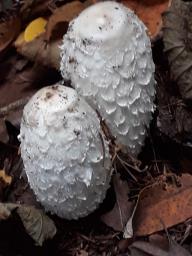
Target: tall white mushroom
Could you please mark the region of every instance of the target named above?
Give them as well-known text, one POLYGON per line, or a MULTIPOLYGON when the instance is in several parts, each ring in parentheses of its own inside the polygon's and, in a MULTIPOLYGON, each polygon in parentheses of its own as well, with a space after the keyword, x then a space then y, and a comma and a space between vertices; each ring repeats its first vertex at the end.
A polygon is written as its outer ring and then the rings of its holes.
POLYGON ((94 210, 103 200, 109 185, 111 163, 108 144, 102 131, 100 125, 100 121, 95 111, 79 96, 75 90, 61 85, 57 84, 53 86, 43 88, 36 93, 27 104, 24 109, 20 132, 21 148, 21 154, 29 183, 36 195, 38 199, 45 208, 61 217, 69 219, 76 219, 87 215, 94 210))
POLYGON ((150 40, 146 33, 146 28, 144 25, 133 12, 117 2, 106 1, 98 3, 86 9, 76 18, 69 24, 68 32, 65 35, 61 47, 61 63, 60 67, 61 73, 64 79, 71 80, 73 87, 93 106, 97 109, 108 126, 113 136, 115 136, 118 143, 125 145, 129 152, 135 155, 139 153, 144 141, 146 134, 146 129, 149 125, 154 107, 153 101, 155 93, 154 66, 152 58, 150 40))

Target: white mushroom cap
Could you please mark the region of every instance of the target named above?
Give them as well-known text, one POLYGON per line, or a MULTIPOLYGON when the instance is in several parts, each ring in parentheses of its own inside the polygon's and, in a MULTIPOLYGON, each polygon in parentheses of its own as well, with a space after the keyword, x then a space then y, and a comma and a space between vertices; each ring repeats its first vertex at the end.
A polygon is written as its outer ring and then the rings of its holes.
POLYGON ((61 62, 60 69, 64 79, 70 80, 79 93, 87 99, 89 103, 97 109, 108 126, 112 134, 117 139, 117 143, 123 144, 127 147, 128 151, 136 155, 139 153, 146 134, 146 128, 149 124, 151 119, 151 114, 154 110, 154 106, 153 102, 155 93, 154 66, 152 58, 150 40, 146 33, 146 27, 132 11, 117 2, 106 1, 98 3, 86 9, 75 19, 70 23, 68 31, 65 35, 61 47, 61 62))
POLYGON ((109 148, 100 126, 100 121, 95 111, 80 97, 74 89, 59 85, 54 85, 42 89, 37 92, 26 105, 24 109, 20 132, 21 148, 21 154, 30 186, 45 209, 62 217, 69 219, 76 219, 87 215, 94 210, 103 200, 109 186, 111 162, 109 154, 109 148))

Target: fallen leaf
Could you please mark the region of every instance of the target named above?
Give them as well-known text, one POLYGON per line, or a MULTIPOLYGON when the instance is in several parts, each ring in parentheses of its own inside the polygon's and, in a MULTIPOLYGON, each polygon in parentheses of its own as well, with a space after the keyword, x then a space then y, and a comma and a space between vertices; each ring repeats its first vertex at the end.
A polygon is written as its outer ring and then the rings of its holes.
POLYGON ((141 241, 137 241, 132 244, 130 248, 131 253, 132 251, 132 249, 137 249, 133 251, 135 252, 130 254, 132 255, 130 256, 135 256, 139 255, 136 253, 139 252, 146 253, 142 255, 146 255, 151 256, 151 255, 156 256, 191 256, 191 255, 186 249, 175 242, 171 240, 168 252, 162 249, 157 246, 147 242, 141 241))
POLYGON ((24 0, 26 1, 21 1, 21 7, 20 9, 22 14, 24 13, 22 12, 27 12, 27 13, 31 11, 32 9, 34 12, 35 7, 42 4, 43 3, 48 1, 46 0, 34 0, 36 1, 32 0, 24 0))
POLYGON ((133 202, 129 202, 128 199, 129 188, 127 182, 122 180, 121 179, 119 174, 115 174, 113 177, 113 182, 116 198, 116 202, 114 208, 109 212, 101 216, 101 220, 108 226, 112 227, 114 230, 119 231, 123 231, 128 220, 132 214, 133 208, 133 202))
POLYGON ((138 255, 143 255, 150 256, 148 255, 159 256, 169 256, 168 252, 167 252, 160 248, 150 243, 142 241, 137 241, 133 243, 130 248, 129 248, 131 252, 131 256, 137 256, 139 252, 140 254, 138 255))
POLYGON ((60 61, 60 52, 59 45, 61 44, 62 40, 63 39, 58 39, 47 44, 45 43, 44 34, 40 35, 40 36, 29 42, 25 42, 24 39, 22 40, 23 35, 20 35, 14 44, 18 52, 27 58, 31 61, 38 63, 44 66, 47 66, 52 68, 59 69, 60 61))
POLYGON ((169 255, 170 256, 191 256, 191 252, 190 254, 189 251, 188 251, 183 247, 174 241, 172 240, 170 240, 169 255))
MULTIPOLYGON (((47 24, 45 33, 41 33, 38 37, 34 37, 34 40, 26 42, 25 37, 25 31, 20 34, 14 44, 18 52, 27 58, 31 61, 39 63, 39 64, 53 68, 59 69, 60 63, 60 51, 59 46, 61 45, 63 36, 66 32, 68 27, 68 23, 84 9, 92 3, 91 1, 86 1, 82 3, 78 1, 74 1, 56 9, 49 19, 47 24)), ((32 38, 30 32, 30 39, 32 38)), ((42 31, 41 29, 37 31, 42 31)), ((28 29, 28 25, 26 29, 28 29)))
POLYGON ((127 252, 128 247, 132 244, 132 243, 131 239, 122 239, 120 240, 119 240, 118 244, 118 248, 119 252, 123 253, 127 252))
POLYGON ((152 244, 157 246, 166 251, 167 250, 169 249, 169 238, 168 240, 167 236, 158 234, 158 233, 154 234, 153 234, 149 236, 149 242, 152 244))
POLYGON ((1 220, 5 220, 10 217, 13 212, 16 211, 16 212, 19 216, 24 226, 26 231, 33 239, 36 243, 37 245, 42 246, 43 242, 48 239, 50 239, 54 237, 56 233, 56 228, 54 223, 49 217, 44 214, 42 210, 34 208, 35 207, 17 204, 9 203, 0 203, 0 218, 1 220))
POLYGON ((29 42, 33 40, 41 34, 45 32, 45 28, 47 23, 47 20, 41 17, 37 18, 29 23, 24 32, 24 38, 25 42, 29 42))
POLYGON ((20 20, 17 16, 13 16, 8 19, 9 20, 1 21, 0 26, 0 52, 1 52, 7 48, 18 34, 20 30, 21 25, 20 20))
POLYGON ((170 0, 155 0, 157 1, 146 0, 142 1, 138 0, 123 0, 122 2, 128 7, 129 7, 134 10, 134 11, 138 16, 144 23, 148 29, 150 37, 153 39, 159 35, 162 27, 162 18, 161 16, 164 11, 167 10, 170 0))
POLYGON ((134 233, 133 228, 133 219, 135 215, 136 210, 138 205, 139 199, 138 199, 135 205, 131 215, 126 224, 124 230, 123 237, 127 239, 130 238, 132 238, 134 233))
POLYGON ((167 228, 185 221, 187 219, 192 217, 192 176, 188 174, 183 174, 179 181, 182 186, 167 184, 160 182, 152 186, 145 189, 141 192, 139 201, 137 209, 135 214, 134 221, 134 227, 135 235, 140 236, 148 235, 153 233, 164 229, 162 222, 167 228))
POLYGON ((68 23, 76 16, 85 8, 84 4, 79 1, 74 1, 64 5, 59 8, 57 8, 49 19, 47 24, 46 29, 45 38, 47 42, 49 42, 52 36, 54 30, 58 29, 60 33, 59 33, 62 37, 66 32, 68 27, 68 23), (59 29, 58 27, 59 25, 59 29))
POLYGON ((164 11, 167 10, 169 3, 172 0, 154 0, 156 1, 146 0, 141 1, 139 0, 123 0, 119 2, 121 2, 126 6, 134 11, 138 16, 144 23, 148 29, 149 34, 152 40, 155 40, 160 34, 162 26, 162 18, 161 16, 164 11))
POLYGON ((6 170, 0 170, 0 179, 4 181, 3 182, 7 184, 8 185, 10 185, 12 181, 12 177, 6 174, 5 171, 6 170))
POLYGON ((170 7, 168 11, 164 13, 163 18, 163 38, 165 51, 167 55, 170 66, 171 74, 173 78, 177 83, 182 97, 186 100, 192 100, 192 87, 191 83, 192 77, 192 52, 191 45, 192 31, 191 14, 192 2, 190 1, 173 0, 170 7))

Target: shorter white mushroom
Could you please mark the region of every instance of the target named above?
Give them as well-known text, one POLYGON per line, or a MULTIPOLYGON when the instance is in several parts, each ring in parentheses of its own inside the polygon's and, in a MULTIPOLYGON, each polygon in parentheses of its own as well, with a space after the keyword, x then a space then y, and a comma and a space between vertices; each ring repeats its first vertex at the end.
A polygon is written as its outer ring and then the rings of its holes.
POLYGON ((61 217, 68 219, 76 219, 87 215, 96 209, 105 197, 106 192, 109 186, 111 163, 108 144, 102 131, 100 125, 100 121, 95 111, 79 96, 75 90, 67 87, 56 84, 56 85, 43 88, 36 93, 27 104, 24 109, 20 132, 21 148, 21 154, 30 186, 45 209, 54 213, 61 217))

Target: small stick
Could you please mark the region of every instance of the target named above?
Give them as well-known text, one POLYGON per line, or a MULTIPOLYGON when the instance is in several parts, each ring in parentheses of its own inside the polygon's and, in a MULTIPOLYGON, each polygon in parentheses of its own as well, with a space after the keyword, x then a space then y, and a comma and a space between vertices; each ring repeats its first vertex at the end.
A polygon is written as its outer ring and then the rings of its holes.
POLYGON ((12 111, 19 109, 22 109, 24 106, 28 101, 30 97, 25 97, 27 98, 20 99, 7 105, 7 106, 0 108, 0 118, 4 118, 6 116, 12 111))

